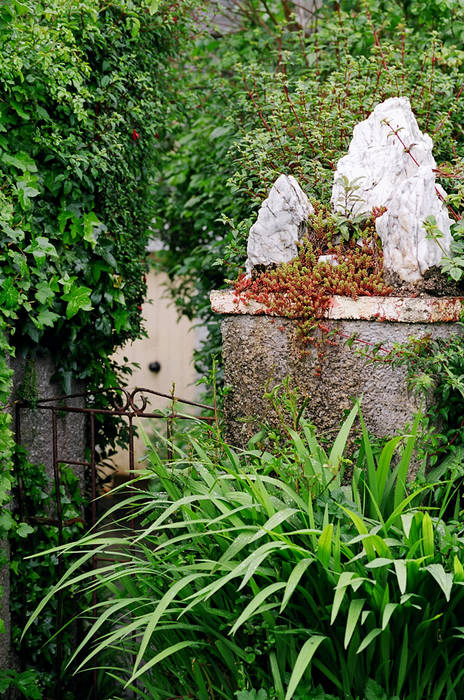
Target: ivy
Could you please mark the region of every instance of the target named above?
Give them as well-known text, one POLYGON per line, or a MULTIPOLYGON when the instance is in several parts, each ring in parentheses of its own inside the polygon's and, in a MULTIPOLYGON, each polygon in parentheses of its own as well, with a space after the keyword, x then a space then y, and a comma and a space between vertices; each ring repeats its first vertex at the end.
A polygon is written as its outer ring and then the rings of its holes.
MULTIPOLYGON (((0 5, 0 271, 0 401, 5 406, 11 395, 11 372, 8 359, 16 352, 33 358, 40 351, 49 351, 56 361, 57 378, 68 393, 73 379, 86 381, 89 391, 121 383, 127 370, 118 371, 110 359, 113 349, 144 334, 141 318, 141 304, 146 292, 145 251, 155 207, 151 196, 152 174, 177 112, 172 93, 174 68, 172 57, 181 53, 189 41, 190 11, 196 1, 172 2, 165 0, 80 0, 79 4, 65 0, 4 0, 0 5)), ((7 506, 11 496, 14 443, 8 409, 0 414, 0 539, 10 533, 20 547, 29 526, 14 519, 7 506)), ((49 584, 46 574, 37 584, 40 591, 49 584)))

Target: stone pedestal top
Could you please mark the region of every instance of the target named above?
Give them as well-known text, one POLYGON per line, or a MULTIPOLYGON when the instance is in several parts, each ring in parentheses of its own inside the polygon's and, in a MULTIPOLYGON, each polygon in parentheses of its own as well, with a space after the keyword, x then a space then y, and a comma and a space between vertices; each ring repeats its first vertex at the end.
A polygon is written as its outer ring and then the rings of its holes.
MULTIPOLYGON (((334 320, 349 320, 384 321, 406 323, 432 323, 455 322, 459 321, 461 316, 464 297, 429 297, 363 296, 356 299, 342 296, 331 296, 330 305, 323 317, 334 320)), ((231 315, 277 315, 267 311, 265 305, 253 300, 245 301, 232 290, 211 291, 210 298, 212 310, 218 314, 231 315)))

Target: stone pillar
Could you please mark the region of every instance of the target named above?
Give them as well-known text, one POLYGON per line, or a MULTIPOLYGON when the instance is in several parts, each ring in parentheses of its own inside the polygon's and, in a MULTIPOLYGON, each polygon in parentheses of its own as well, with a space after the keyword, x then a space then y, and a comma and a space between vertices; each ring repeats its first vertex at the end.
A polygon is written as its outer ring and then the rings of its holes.
POLYGON ((273 422, 269 402, 262 398, 270 381, 273 387, 288 376, 292 386, 297 387, 303 396, 308 396, 307 415, 321 431, 336 430, 345 410, 351 408, 353 398, 362 396, 362 411, 368 430, 381 438, 401 431, 419 408, 418 399, 407 390, 405 367, 392 367, 391 362, 372 362, 369 356, 379 344, 383 349, 376 355, 381 360, 395 343, 405 343, 412 337, 446 338, 457 332, 456 322, 460 318, 462 298, 361 297, 356 300, 346 297, 332 297, 331 307, 324 322, 334 333, 332 339, 324 332, 320 344, 310 345, 307 354, 301 353, 301 343, 296 336, 296 321, 268 316, 261 304, 237 302, 232 291, 211 293, 212 310, 225 316, 222 324, 225 383, 232 388, 224 401, 228 435, 233 444, 244 446, 257 429, 260 421, 265 418, 273 422), (358 339, 350 348, 345 341, 353 337, 358 339), (327 336, 336 345, 327 344, 327 336))
MULTIPOLYGON (((43 464, 49 481, 53 484, 52 412, 40 406, 34 407, 35 400, 52 399, 51 403, 56 405, 65 392, 54 378, 56 366, 50 355, 31 359, 17 358, 11 363, 14 370, 13 401, 22 400, 31 401, 31 406, 20 410, 20 425, 15 425, 15 430, 20 430, 20 443, 28 452, 30 461, 36 464, 43 464)), ((68 413, 63 412, 57 415, 57 448, 59 457, 71 461, 84 461, 86 443, 85 428, 86 421, 84 414, 68 413)), ((85 393, 85 384, 73 381, 70 395, 85 393)), ((75 471, 84 487, 84 475, 82 467, 77 467, 75 471)), ((83 405, 82 399, 71 399, 66 402, 69 406, 83 405)))
MULTIPOLYGON (((64 393, 61 387, 53 378, 56 371, 55 363, 49 354, 32 360, 19 357, 11 361, 10 365, 14 371, 12 396, 10 400, 13 430, 18 430, 14 402, 23 399, 35 400, 48 398, 57 399, 64 393)), ((53 488, 53 456, 51 411, 32 407, 20 409, 21 446, 27 448, 30 461, 37 464, 43 464, 51 488, 53 488)), ((83 461, 85 456, 86 438, 86 423, 84 414, 62 413, 57 417, 58 455, 64 459, 83 461)), ((0 636, 0 670, 18 666, 18 661, 11 650, 9 596, 10 590, 10 568, 6 566, 0 570, 0 584, 3 588, 1 611, 1 616, 5 623, 5 633, 0 636)), ((83 393, 85 388, 83 384, 74 382, 71 393, 83 393)), ((84 489, 84 472, 82 467, 75 467, 75 472, 78 476, 84 489)), ((1 542, 2 546, 9 560, 9 542, 1 542)), ((71 405, 78 406, 78 400, 74 399, 71 405)), ((12 510, 16 507, 12 494, 12 510)), ((53 512, 50 517, 56 517, 53 512)))

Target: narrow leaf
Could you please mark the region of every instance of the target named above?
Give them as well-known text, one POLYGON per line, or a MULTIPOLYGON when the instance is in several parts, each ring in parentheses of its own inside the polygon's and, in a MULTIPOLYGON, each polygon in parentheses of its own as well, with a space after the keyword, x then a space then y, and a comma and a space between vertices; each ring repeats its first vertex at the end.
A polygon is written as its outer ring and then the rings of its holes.
POLYGON ((361 643, 358 648, 356 653, 359 654, 371 644, 371 642, 383 631, 379 628, 373 628, 367 635, 361 643))
POLYGON ((168 647, 159 653, 143 666, 135 673, 131 677, 124 686, 127 687, 137 678, 145 673, 151 668, 169 656, 187 647, 191 647, 198 646, 198 642, 190 641, 182 641, 168 647))
POLYGON ((330 561, 332 545, 333 524, 328 524, 324 529, 319 539, 318 544, 317 557, 321 562, 324 567, 328 566, 330 561))
POLYGON ((449 602, 450 598, 451 591, 453 583, 453 575, 450 573, 446 573, 442 565, 440 564, 431 564, 425 567, 433 577, 436 581, 442 590, 444 594, 447 601, 449 602))
POLYGON ((405 561, 401 560, 395 560, 394 563, 399 588, 401 593, 404 594, 406 590, 407 578, 407 570, 405 561))
POLYGON ((350 641, 356 627, 360 615, 365 602, 365 599, 353 599, 350 603, 345 631, 344 642, 344 648, 346 649, 350 641))
POLYGON ((296 660, 292 673, 285 697, 285 700, 291 700, 302 677, 319 645, 327 638, 325 636, 317 635, 307 640, 301 649, 296 660))
POLYGON ((382 630, 386 630, 385 629, 388 624, 392 614, 393 614, 394 610, 398 607, 398 603, 387 603, 383 611, 382 618, 382 630))
POLYGON ((313 559, 306 558, 299 561, 293 569, 287 581, 287 582, 280 610, 281 613, 285 608, 300 580, 303 575, 308 567, 313 561, 313 559))
POLYGON ((286 584, 282 582, 278 582, 271 584, 260 591, 246 607, 234 624, 230 631, 230 634, 234 634, 239 628, 268 597, 277 591, 285 587, 286 584))
POLYGON ((425 512, 423 516, 422 524, 423 544, 423 550, 424 556, 434 556, 434 537, 433 524, 429 513, 425 512))

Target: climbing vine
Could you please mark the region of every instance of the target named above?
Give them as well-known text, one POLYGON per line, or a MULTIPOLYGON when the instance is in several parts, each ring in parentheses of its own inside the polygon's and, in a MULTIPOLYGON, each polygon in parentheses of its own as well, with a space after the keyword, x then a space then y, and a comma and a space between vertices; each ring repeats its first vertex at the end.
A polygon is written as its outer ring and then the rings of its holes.
MULTIPOLYGON (((188 44, 190 15, 196 0, 172 3, 165 0, 82 0, 78 3, 67 0, 5 0, 0 6, 0 239, 0 400, 4 406, 11 396, 11 356, 32 357, 47 350, 56 360, 57 377, 66 393, 75 379, 84 380, 90 389, 112 386, 124 379, 110 358, 114 348, 142 335, 141 304, 146 292, 145 250, 154 213, 150 191, 153 171, 170 132, 177 109, 171 93, 175 68, 170 59, 188 44)), ((14 447, 9 409, 0 414, 0 539, 10 534, 20 543, 30 527, 16 522, 8 508, 13 478, 11 470, 14 447)))

